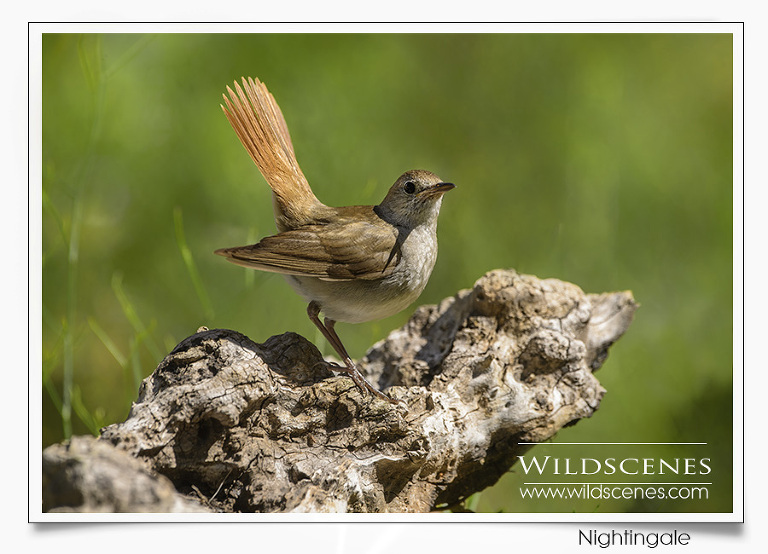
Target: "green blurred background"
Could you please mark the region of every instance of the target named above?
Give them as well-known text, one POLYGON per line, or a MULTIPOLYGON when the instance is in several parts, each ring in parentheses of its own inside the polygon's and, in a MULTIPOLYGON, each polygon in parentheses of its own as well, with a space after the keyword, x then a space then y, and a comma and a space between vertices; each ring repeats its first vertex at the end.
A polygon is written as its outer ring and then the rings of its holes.
MULTIPOLYGON (((590 292, 631 289, 641 306, 627 334, 613 347, 599 378, 608 391, 596 416, 560 432, 554 442, 707 442, 707 446, 669 447, 631 452, 639 457, 711 457, 710 493, 707 501, 524 501, 517 490, 525 479, 518 465, 495 485, 471 500, 476 511, 569 512, 730 512, 732 508, 732 36, 728 34, 362 34, 170 34, 54 35, 43 36, 43 369, 43 446, 125 419, 139 383, 174 345, 201 326, 235 328, 258 342, 288 330, 303 334, 331 353, 306 316, 304 302, 278 276, 240 269, 211 254, 215 248, 249 243, 274 232, 269 190, 218 107, 224 87, 242 76, 260 77, 273 92, 287 119, 299 162, 319 198, 329 205, 377 204, 400 173, 411 168, 425 168, 458 185, 444 200, 439 226, 440 254, 433 275, 418 303, 434 303, 471 284, 484 273, 498 267, 571 281, 590 292)), ((414 307, 384 321, 337 327, 354 358, 406 321, 414 307)), ((603 457, 629 454, 591 447, 541 445, 530 454, 603 457)))

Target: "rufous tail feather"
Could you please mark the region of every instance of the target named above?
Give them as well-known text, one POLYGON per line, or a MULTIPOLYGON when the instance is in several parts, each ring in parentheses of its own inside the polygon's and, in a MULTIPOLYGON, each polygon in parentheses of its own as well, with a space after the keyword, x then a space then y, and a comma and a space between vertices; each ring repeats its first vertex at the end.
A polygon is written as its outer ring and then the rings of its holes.
POLYGON ((228 86, 229 97, 223 95, 226 106, 221 106, 226 116, 240 140, 274 193, 275 199, 275 216, 279 227, 291 226, 307 219, 313 207, 319 204, 297 162, 286 122, 274 98, 263 83, 253 78, 242 78, 242 89, 236 81, 234 84, 236 93, 228 86))

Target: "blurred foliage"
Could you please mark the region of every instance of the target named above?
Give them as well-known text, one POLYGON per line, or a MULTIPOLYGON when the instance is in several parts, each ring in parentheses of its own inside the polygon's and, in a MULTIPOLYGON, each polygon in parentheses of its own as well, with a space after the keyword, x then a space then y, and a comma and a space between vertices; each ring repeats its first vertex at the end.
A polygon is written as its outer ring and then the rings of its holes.
MULTIPOLYGON (((167 35, 115 34, 43 36, 43 445, 125 419, 138 384, 176 343, 202 326, 238 329, 258 342, 287 330, 299 332, 330 353, 306 316, 304 302, 277 276, 240 269, 211 254, 216 248, 252 242, 274 231, 269 190, 218 107, 224 87, 242 76, 257 76, 267 84, 284 111, 301 166, 320 199, 330 205, 377 204, 400 172, 413 168, 429 169, 459 186, 445 198, 439 226, 440 257, 420 303, 434 303, 470 285, 488 269, 513 267, 521 272, 571 281, 591 292, 631 289, 641 306, 627 335, 613 347, 600 377, 608 392, 596 417, 560 432, 557 442, 707 442, 695 455, 712 457, 712 490, 708 502, 634 504, 630 501, 589 503, 522 501, 517 491, 523 479, 518 463, 499 483, 471 500, 478 511, 732 511, 732 35, 723 34, 486 34, 357 34, 167 35)), ((410 310, 386 320, 338 328, 353 357, 406 321, 410 310)), ((587 446, 567 451, 572 458, 596 454, 587 446)), ((673 446, 654 455, 683 456, 673 446)), ((542 456, 557 447, 540 446, 542 456)))

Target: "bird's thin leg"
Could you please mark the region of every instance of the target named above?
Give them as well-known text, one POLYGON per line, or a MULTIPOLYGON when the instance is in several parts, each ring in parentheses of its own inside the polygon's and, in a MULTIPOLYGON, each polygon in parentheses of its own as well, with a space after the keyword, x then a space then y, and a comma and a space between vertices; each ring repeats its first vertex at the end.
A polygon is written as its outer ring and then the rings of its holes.
POLYGON ((331 343, 334 348, 344 360, 345 364, 350 371, 350 375, 357 385, 367 389, 380 398, 396 404, 399 401, 394 400, 377 389, 373 385, 368 382, 356 366, 347 353, 340 339, 335 331, 335 321, 328 318, 324 319, 325 326, 332 338, 331 343))
POLYGON ((399 402, 382 393, 367 381, 351 359, 334 329, 335 321, 325 317, 325 325, 321 322, 318 316, 320 311, 320 307, 316 302, 312 301, 307 308, 307 312, 310 319, 316 326, 331 345, 344 362, 346 367, 344 367, 333 364, 333 369, 339 371, 349 374, 352 379, 359 388, 364 391, 369 391, 378 397, 392 403, 397 404, 399 402))

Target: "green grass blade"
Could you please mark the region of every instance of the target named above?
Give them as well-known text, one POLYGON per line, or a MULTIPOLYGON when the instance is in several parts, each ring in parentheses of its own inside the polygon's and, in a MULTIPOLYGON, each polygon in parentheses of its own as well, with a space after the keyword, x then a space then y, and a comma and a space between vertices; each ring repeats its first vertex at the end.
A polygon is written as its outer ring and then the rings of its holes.
POLYGON ((174 224, 177 244, 194 287, 199 300, 203 308, 205 316, 208 320, 214 319, 214 313, 213 308, 198 271, 196 267, 192 253, 187 244, 184 232, 182 210, 179 206, 174 209, 174 224))
MULTIPOLYGON (((248 270, 244 272, 245 278, 244 286, 246 291, 252 291, 254 287, 255 279, 257 272, 258 271, 248 270)), ((258 229, 256 226, 252 226, 249 230, 247 235, 246 244, 254 244, 258 236, 258 229)))
POLYGON ((152 337, 148 335, 146 327, 140 319, 133 305, 128 298, 122 286, 122 275, 119 273, 114 273, 112 280, 112 288, 120 304, 124 314, 137 334, 147 338, 146 343, 147 348, 155 361, 159 362, 163 357, 159 347, 152 337))
POLYGON ((58 413, 61 415, 62 403, 62 399, 51 380, 48 380, 43 383, 45 389, 58 413))
POLYGON ((72 392, 72 404, 74 412, 87 428, 94 436, 98 436, 100 430, 104 425, 104 419, 103 410, 98 410, 94 413, 89 412, 82 399, 81 391, 78 386, 74 386, 72 392))
POLYGON ((94 318, 89 316, 88 321, 89 326, 103 344, 112 355, 121 367, 125 368, 127 364, 127 360, 126 358, 107 334, 96 321, 94 318))
POLYGON ((143 371, 141 367, 139 355, 139 349, 142 343, 152 336, 152 333, 155 329, 157 323, 153 320, 150 324, 150 326, 145 332, 137 334, 132 341, 131 356, 130 354, 133 383, 133 391, 137 391, 143 378, 143 371))

